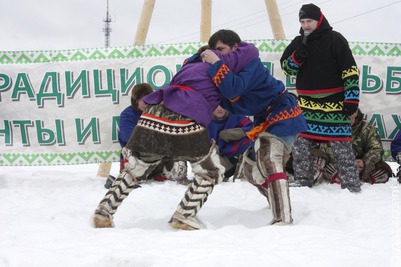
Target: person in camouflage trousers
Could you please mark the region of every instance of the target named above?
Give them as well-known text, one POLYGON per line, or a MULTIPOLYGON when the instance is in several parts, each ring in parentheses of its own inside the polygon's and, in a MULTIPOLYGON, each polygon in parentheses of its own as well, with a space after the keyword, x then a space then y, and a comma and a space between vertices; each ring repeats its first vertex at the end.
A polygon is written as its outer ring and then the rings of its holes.
MULTIPOLYGON (((399 131, 396 136, 391 143, 391 152, 392 156, 397 162, 397 163, 401 165, 401 131, 399 131)), ((401 166, 399 166, 397 174, 398 178, 398 182, 401 183, 401 166)))
MULTIPOLYGON (((379 136, 375 127, 363 118, 364 116, 360 109, 351 116, 352 134, 353 140, 352 145, 358 168, 360 180, 363 182, 372 184, 379 183, 386 183, 392 175, 392 169, 383 159, 384 150, 379 136)), ((314 162, 315 178, 314 184, 321 182, 324 178, 328 180, 332 183, 339 183, 339 176, 336 164, 331 147, 327 144, 321 144, 319 149, 314 151, 315 158, 314 162)))

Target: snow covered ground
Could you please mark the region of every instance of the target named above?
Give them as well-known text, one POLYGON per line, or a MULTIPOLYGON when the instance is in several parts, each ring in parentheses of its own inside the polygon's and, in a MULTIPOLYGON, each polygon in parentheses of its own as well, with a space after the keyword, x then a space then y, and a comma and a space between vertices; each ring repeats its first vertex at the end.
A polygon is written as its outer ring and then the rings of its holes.
MULTIPOLYGON (((116 212, 114 229, 94 229, 90 222, 93 211, 106 192, 104 178, 96 177, 98 165, 91 165, 40 167, 0 167, 0 266, 24 267, 59 266, 133 266, 138 267, 147 266, 236 267, 297 266, 354 267, 401 266, 400 209, 400 184, 393 178, 386 184, 374 185, 364 184, 360 194, 354 194, 335 185, 324 184, 314 188, 290 188, 294 221, 293 226, 266 226, 272 217, 266 201, 251 185, 244 181, 229 182, 218 185, 198 215, 207 228, 197 231, 183 231, 170 228, 168 222, 187 187, 171 182, 150 182, 133 191, 116 212)), ((118 163, 113 163, 112 173, 117 174, 118 163)), ((394 170, 397 164, 391 163, 394 170)))

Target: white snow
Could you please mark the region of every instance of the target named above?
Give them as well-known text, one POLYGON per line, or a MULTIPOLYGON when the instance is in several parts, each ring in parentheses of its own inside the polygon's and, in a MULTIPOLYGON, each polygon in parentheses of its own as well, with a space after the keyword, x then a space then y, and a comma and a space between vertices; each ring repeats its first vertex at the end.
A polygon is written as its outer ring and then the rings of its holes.
MULTIPOLYGON (((132 192, 119 208, 115 216, 115 229, 96 229, 91 226, 91 217, 97 205, 107 191, 104 187, 105 178, 96 177, 98 164, 88 165, 41 167, 0 167, 0 266, 24 267, 29 266, 96 266, 147 266, 236 267, 297 266, 354 267, 401 266, 400 225, 400 185, 394 177, 386 184, 372 185, 364 184, 361 193, 355 194, 341 188, 337 185, 324 184, 313 188, 290 188, 294 222, 293 226, 267 226, 272 216, 266 201, 253 186, 244 181, 228 182, 217 185, 205 205, 198 214, 198 218, 205 224, 206 228, 198 231, 185 231, 172 229, 168 222, 186 189, 185 185, 178 185, 174 182, 148 182, 132 192)), ((112 174, 117 174, 118 163, 113 163, 112 174)), ((398 164, 390 163, 395 171, 398 164)))

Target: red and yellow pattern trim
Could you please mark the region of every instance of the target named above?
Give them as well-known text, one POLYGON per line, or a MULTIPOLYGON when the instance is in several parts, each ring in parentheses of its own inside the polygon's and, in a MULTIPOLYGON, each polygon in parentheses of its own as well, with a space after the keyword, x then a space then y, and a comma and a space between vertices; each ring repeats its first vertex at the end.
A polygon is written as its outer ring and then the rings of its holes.
POLYGON ((301 115, 302 111, 299 105, 294 106, 296 107, 290 109, 289 111, 287 110, 281 111, 274 116, 272 117, 268 116, 265 122, 255 127, 251 130, 246 133, 249 139, 254 140, 261 132, 265 132, 267 129, 269 127, 275 123, 285 120, 295 118, 301 115))
POLYGON ((230 70, 225 64, 222 64, 218 70, 215 75, 212 79, 212 80, 216 87, 219 87, 219 83, 220 85, 222 82, 222 80, 230 70))

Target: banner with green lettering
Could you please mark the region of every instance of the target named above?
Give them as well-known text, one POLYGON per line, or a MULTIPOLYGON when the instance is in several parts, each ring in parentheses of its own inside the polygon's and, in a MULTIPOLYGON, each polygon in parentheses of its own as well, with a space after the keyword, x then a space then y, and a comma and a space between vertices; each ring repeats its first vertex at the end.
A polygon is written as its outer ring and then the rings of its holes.
MULTIPOLYGON (((130 105, 130 93, 135 84, 145 82, 150 83, 155 90, 168 84, 175 73, 179 70, 184 59, 196 52, 205 43, 182 43, 174 44, 88 49, 46 51, 0 51, 0 166, 61 165, 119 161, 120 149, 117 136, 120 111, 130 105)), ((350 43, 360 71, 361 101, 361 108, 371 123, 376 126, 387 150, 385 158, 389 157, 389 144, 401 126, 400 112, 401 94, 401 44, 375 43, 350 43)), ((294 90, 294 78, 286 78, 280 68, 279 58, 289 41, 265 40, 252 40, 259 50, 263 62, 275 77, 283 81, 290 90, 294 90)))

